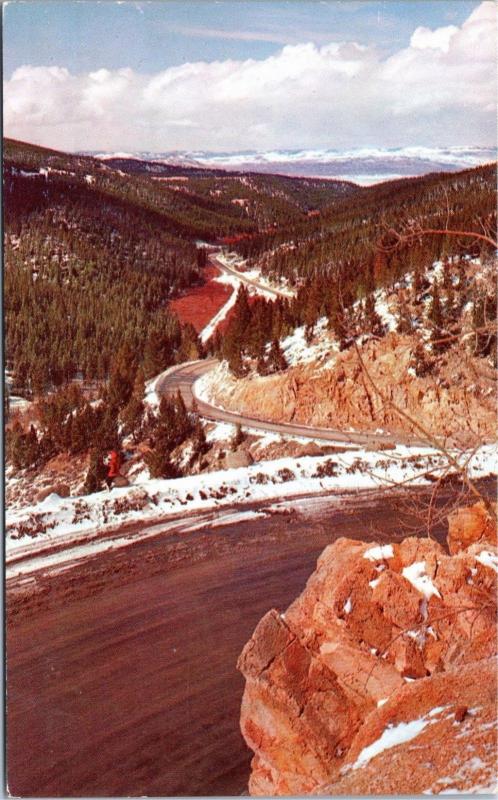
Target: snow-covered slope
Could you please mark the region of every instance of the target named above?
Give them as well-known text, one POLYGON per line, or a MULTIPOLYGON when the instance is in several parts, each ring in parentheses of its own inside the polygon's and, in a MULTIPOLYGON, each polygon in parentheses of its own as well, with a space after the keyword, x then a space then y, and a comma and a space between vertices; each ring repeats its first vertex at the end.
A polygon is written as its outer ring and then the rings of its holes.
POLYGON ((460 146, 450 147, 413 147, 385 148, 368 147, 346 150, 329 149, 222 152, 190 151, 186 152, 138 152, 133 154, 115 153, 100 153, 96 156, 103 159, 116 158, 137 158, 181 166, 194 166, 269 173, 276 173, 308 177, 330 177, 346 179, 362 184, 369 184, 400 177, 414 176, 436 171, 455 171, 494 161, 496 157, 495 147, 460 146))

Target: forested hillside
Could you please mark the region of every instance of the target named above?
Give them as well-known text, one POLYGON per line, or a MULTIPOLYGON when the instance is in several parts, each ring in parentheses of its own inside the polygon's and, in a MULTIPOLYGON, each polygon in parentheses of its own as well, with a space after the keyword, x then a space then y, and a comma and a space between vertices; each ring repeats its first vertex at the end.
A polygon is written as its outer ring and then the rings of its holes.
POLYGON ((191 439, 193 457, 202 456, 205 446, 202 423, 186 411, 180 399, 164 401, 157 414, 144 406, 145 380, 172 364, 200 357, 204 353, 192 325, 181 325, 169 309, 169 301, 202 280, 206 256, 197 240, 230 245, 268 275, 286 279, 295 289, 294 298, 263 299, 241 289, 223 334, 216 333, 207 348, 226 359, 234 375, 284 373, 288 366, 282 342, 302 326, 306 347, 314 341, 318 319, 322 333, 326 325, 334 347, 347 352, 354 342, 383 337, 391 330, 413 338, 415 373, 435 375, 464 322, 472 358, 492 359, 496 336, 482 330, 496 317, 496 293, 482 271, 492 247, 481 240, 450 236, 423 236, 409 242, 394 242, 389 227, 402 232, 406 224, 478 231, 494 225, 494 167, 484 167, 456 174, 439 174, 366 188, 338 182, 203 170, 162 165, 148 169, 146 162, 112 163, 7 141, 4 157, 5 319, 7 365, 15 393, 35 400, 36 426, 24 427, 16 419, 8 438, 8 458, 16 469, 38 467, 60 453, 91 454, 86 489, 92 492, 99 484, 105 448, 119 447, 125 435, 137 444, 146 439, 151 452, 149 467, 153 475, 172 475, 179 467, 169 459, 180 440, 170 438, 172 427, 191 439), (380 313, 393 286, 388 324, 380 313), (427 268, 440 259, 439 278, 428 278, 427 268), (481 256, 480 266, 468 258, 481 256), (83 385, 70 384, 77 377, 83 385))
MULTIPOLYGON (((260 375, 278 369, 279 357, 274 347, 269 361, 265 356, 265 346, 288 335, 295 327, 304 325, 310 340, 316 321, 324 316, 344 349, 355 335, 382 333, 383 329, 375 310, 374 293, 391 287, 411 273, 414 298, 421 302, 425 298, 434 306, 438 332, 455 324, 466 302, 473 302, 476 318, 484 314, 478 286, 467 274, 465 257, 490 256, 494 252, 491 243, 470 236, 444 235, 425 235, 396 243, 389 229, 401 232, 414 223, 424 228, 445 229, 482 233, 484 229, 494 230, 496 223, 495 198, 495 167, 488 166, 453 174, 440 174, 393 182, 363 189, 351 197, 323 210, 320 216, 307 219, 301 226, 282 228, 235 243, 237 251, 272 277, 285 278, 297 287, 294 300, 271 303, 258 299, 250 304, 244 293, 239 296, 228 330, 212 342, 213 351, 225 355, 236 374, 241 374, 245 355, 257 359, 260 375), (442 283, 428 287, 424 275, 429 265, 438 260, 447 262, 442 283)), ((410 312, 403 306, 399 312, 399 330, 411 328, 410 312)))
POLYGON ((211 203, 222 204, 223 210, 231 205, 243 210, 244 215, 258 225, 254 230, 266 231, 281 225, 287 227, 302 224, 307 215, 356 195, 362 190, 352 182, 311 178, 295 178, 282 175, 261 174, 249 172, 229 171, 222 169, 192 167, 159 162, 148 162, 133 158, 109 158, 103 163, 133 175, 147 175, 157 182, 165 182, 183 193, 195 197, 198 203, 202 197, 211 203))
MULTIPOLYGON (((275 231, 267 231, 237 245, 237 250, 246 258, 260 260, 265 272, 299 279, 341 271, 345 275, 355 274, 360 279, 374 266, 376 244, 387 227, 401 228, 406 221, 421 220, 425 227, 447 227, 455 229, 480 231, 480 223, 486 219, 492 223, 496 216, 495 199, 496 165, 490 165, 455 173, 436 173, 417 178, 402 179, 362 188, 350 196, 322 209, 320 215, 304 220, 300 226, 283 226, 275 231)), ((470 246, 468 241, 462 242, 452 237, 438 237, 421 241, 417 247, 411 247, 409 253, 399 251, 383 265, 383 273, 377 277, 385 282, 397 277, 406 267, 408 258, 410 263, 438 258, 443 254, 479 253, 483 245, 470 246)))
POLYGON ((197 239, 229 243, 269 275, 286 278, 298 291, 292 303, 258 301, 251 308, 241 296, 223 349, 238 361, 241 348, 260 356, 264 343, 304 323, 310 331, 317 319, 325 315, 344 341, 348 337, 343 312, 358 300, 367 300, 375 289, 391 284, 411 269, 420 270, 442 256, 478 255, 487 246, 480 242, 452 237, 423 237, 419 241, 384 252, 377 246, 390 225, 400 230, 406 221, 420 220, 426 226, 477 230, 494 215, 494 166, 482 167, 455 174, 436 174, 363 188, 344 182, 237 173, 123 159, 100 160, 87 156, 71 155, 6 140, 4 158, 6 343, 8 366, 13 371, 16 391, 29 395, 62 384, 79 375, 85 379, 102 379, 109 375, 116 353, 126 344, 148 376, 199 351, 194 330, 181 326, 167 308, 168 301, 202 278, 203 254, 194 246, 197 239))
POLYGON ((14 389, 23 395, 40 394, 79 375, 84 379, 103 379, 109 374, 115 355, 124 344, 142 361, 147 376, 178 360, 198 353, 195 333, 188 327, 183 329, 167 309, 168 301, 201 279, 202 254, 195 248, 195 240, 235 240, 254 235, 283 221, 301 223, 309 209, 355 191, 353 184, 262 176, 227 176, 221 169, 212 174, 191 170, 177 180, 164 179, 171 168, 133 161, 103 162, 88 156, 70 155, 6 139, 4 154, 5 311, 7 363, 14 375, 14 389))

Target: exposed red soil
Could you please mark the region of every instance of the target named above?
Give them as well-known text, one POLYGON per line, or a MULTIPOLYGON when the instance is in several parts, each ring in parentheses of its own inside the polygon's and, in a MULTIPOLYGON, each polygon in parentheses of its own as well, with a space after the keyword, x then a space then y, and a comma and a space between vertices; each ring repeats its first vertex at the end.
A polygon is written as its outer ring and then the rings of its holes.
POLYGON ((219 275, 219 271, 213 266, 209 265, 203 271, 205 281, 203 285, 194 287, 181 297, 172 301, 169 306, 170 310, 175 313, 182 323, 191 323, 198 333, 202 330, 227 301, 232 291, 232 287, 213 280, 219 275))

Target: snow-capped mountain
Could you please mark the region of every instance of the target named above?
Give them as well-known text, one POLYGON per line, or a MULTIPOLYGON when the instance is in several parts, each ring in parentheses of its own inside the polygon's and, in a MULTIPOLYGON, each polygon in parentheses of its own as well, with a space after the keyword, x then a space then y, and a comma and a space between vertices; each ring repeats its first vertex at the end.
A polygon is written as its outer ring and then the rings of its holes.
POLYGON ((208 167, 309 177, 324 177, 348 179, 361 184, 369 184, 394 178, 414 176, 436 171, 457 171, 496 160, 496 147, 460 146, 435 148, 414 146, 387 149, 369 147, 347 150, 326 149, 223 152, 194 151, 178 152, 94 153, 98 158, 134 158, 187 167, 208 167))

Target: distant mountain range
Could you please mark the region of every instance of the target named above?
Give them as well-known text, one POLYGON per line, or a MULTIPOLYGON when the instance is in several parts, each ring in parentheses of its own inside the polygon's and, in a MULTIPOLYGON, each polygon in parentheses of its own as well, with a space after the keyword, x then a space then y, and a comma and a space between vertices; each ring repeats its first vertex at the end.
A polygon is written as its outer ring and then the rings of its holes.
POLYGON ((333 149, 252 151, 226 152, 193 151, 157 152, 144 151, 129 153, 86 152, 101 159, 132 158, 185 167, 209 167, 246 172, 277 173, 292 176, 344 179, 365 185, 401 177, 416 176, 439 171, 456 171, 497 160, 495 147, 462 146, 435 148, 413 146, 393 149, 365 148, 340 151, 333 149))

